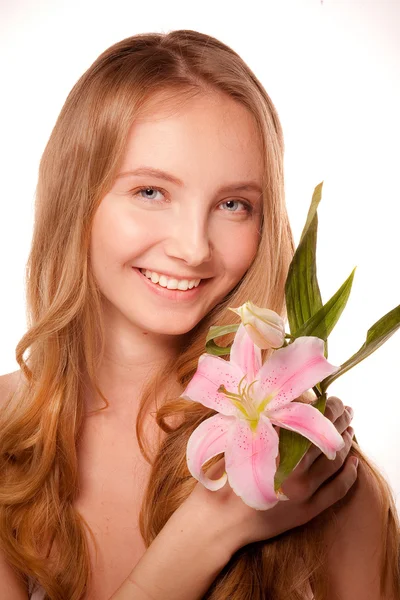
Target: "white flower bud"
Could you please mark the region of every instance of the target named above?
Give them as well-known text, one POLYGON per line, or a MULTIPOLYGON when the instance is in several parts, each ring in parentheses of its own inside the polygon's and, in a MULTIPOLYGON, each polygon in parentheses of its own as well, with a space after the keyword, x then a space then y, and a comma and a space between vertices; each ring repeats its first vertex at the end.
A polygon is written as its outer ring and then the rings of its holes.
POLYGON ((239 315, 248 334, 254 343, 256 345, 262 349, 272 348, 275 349, 283 346, 285 339, 285 324, 283 319, 274 311, 256 306, 250 300, 238 308, 228 308, 232 311, 239 315))

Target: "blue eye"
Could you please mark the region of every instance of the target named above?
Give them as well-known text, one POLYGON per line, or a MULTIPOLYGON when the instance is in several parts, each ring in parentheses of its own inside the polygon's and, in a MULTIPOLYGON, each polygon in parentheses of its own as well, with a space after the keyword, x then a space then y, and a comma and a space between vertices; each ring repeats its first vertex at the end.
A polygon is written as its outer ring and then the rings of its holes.
MULTIPOLYGON (((243 205, 244 206, 244 210, 250 213, 252 212, 252 207, 251 205, 244 202, 245 201, 237 200, 230 200, 223 202, 220 206, 224 205, 222 204, 234 203, 238 203, 243 205)), ((230 212, 242 212, 240 211, 227 211, 230 212)))
MULTIPOLYGON (((137 195, 139 194, 143 191, 148 192, 149 190, 152 191, 161 192, 163 191, 159 188, 147 186, 148 187, 143 187, 138 189, 136 193, 133 195, 137 195)), ((150 198, 142 196, 140 196, 143 200, 151 202, 161 202, 158 200, 153 199, 155 198, 150 198)))
MULTIPOLYGON (((161 204, 163 200, 158 200, 154 198, 151 198, 141 195, 142 192, 158 192, 165 196, 165 191, 161 188, 153 186, 146 186, 137 189, 131 192, 132 196, 139 196, 140 199, 147 203, 152 204, 161 204)), ((241 204, 244 208, 244 212, 250 214, 253 212, 253 208, 252 204, 241 200, 227 200, 220 204, 220 206, 227 205, 228 203, 232 203, 241 204)), ((229 210, 224 212, 229 212, 233 214, 243 214, 243 210, 229 210)))

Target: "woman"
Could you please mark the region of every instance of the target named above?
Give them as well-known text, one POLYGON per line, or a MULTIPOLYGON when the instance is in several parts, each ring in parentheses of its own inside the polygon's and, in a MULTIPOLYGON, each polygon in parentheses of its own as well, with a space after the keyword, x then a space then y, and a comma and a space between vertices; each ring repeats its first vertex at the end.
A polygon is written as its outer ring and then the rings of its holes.
MULTIPOLYGON (((34 233, 28 267, 27 294, 31 326, 17 346, 18 372, 2 377, 0 523, 1 549, 0 596, 15 600, 29 597, 37 599, 65 600, 182 599, 206 598, 216 600, 328 598, 392 598, 398 583, 399 525, 389 485, 354 443, 348 429, 352 416, 337 397, 328 399, 326 414, 345 439, 345 447, 332 462, 313 446, 281 488, 290 499, 265 512, 247 507, 228 486, 211 493, 189 475, 186 464, 186 445, 192 431, 215 411, 179 397, 194 373, 210 325, 236 322, 227 306, 237 307, 250 299, 285 316, 284 285, 294 246, 284 201, 282 130, 276 110, 259 81, 235 52, 210 36, 187 30, 133 36, 106 50, 77 82, 67 99, 48 142, 40 164, 34 233), (359 458, 358 474, 350 454, 359 458)), ((219 456, 208 462, 211 476, 217 477, 225 465, 219 456)), ((311 401, 311 392, 298 400, 311 401)))

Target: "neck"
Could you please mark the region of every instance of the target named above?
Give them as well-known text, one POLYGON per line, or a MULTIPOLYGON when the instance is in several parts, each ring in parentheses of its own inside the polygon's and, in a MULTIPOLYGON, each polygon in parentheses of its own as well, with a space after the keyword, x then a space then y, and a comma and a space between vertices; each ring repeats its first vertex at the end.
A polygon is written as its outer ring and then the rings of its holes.
MULTIPOLYGON (((121 315, 113 315, 112 319, 105 313, 104 325, 105 341, 103 357, 96 373, 97 383, 100 389, 107 399, 110 406, 105 412, 116 415, 122 418, 135 416, 138 409, 142 390, 152 376, 164 369, 169 360, 179 355, 184 336, 161 335, 146 331, 130 323, 121 315)), ((87 410, 92 411, 104 406, 104 402, 91 385, 87 374, 85 380, 85 395, 87 410)), ((176 385, 174 373, 171 374, 170 382, 172 386, 176 385)))

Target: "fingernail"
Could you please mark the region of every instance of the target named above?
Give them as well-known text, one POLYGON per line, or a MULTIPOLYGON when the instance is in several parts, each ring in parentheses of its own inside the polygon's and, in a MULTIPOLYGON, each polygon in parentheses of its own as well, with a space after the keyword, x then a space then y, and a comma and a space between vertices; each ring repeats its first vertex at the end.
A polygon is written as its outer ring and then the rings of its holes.
POLYGON ((358 468, 359 460, 358 458, 352 457, 353 464, 354 464, 356 468, 358 468))
POLYGON ((353 439, 354 435, 354 430, 353 428, 349 426, 347 429, 347 430, 353 439))
POLYGON ((344 407, 346 408, 346 409, 349 413, 352 419, 354 415, 354 410, 349 406, 344 407))

